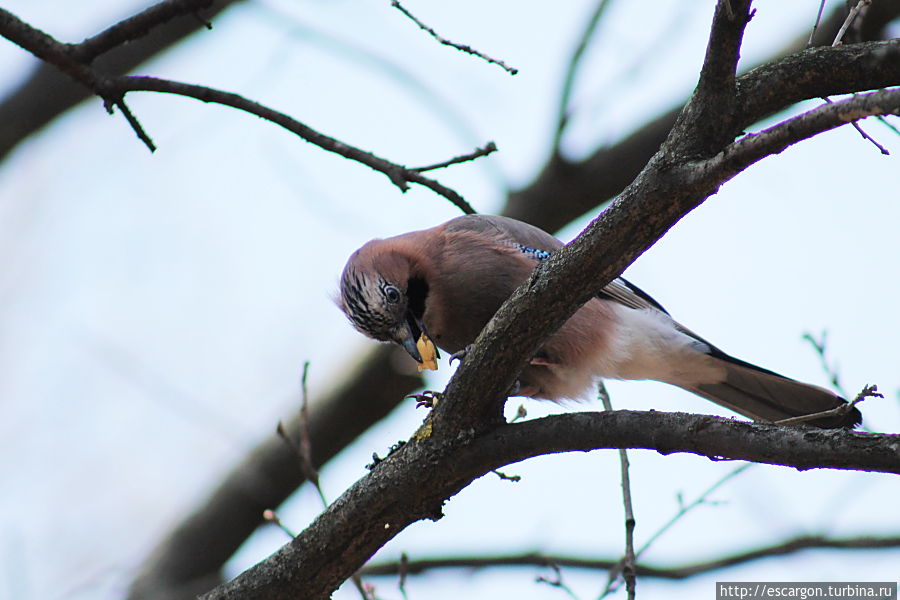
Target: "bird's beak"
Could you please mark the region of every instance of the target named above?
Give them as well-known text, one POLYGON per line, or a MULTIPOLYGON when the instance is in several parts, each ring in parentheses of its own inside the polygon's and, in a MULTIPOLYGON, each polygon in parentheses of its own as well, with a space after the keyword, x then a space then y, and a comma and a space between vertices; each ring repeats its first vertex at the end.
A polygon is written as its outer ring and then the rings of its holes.
POLYGON ((409 327, 405 327, 402 340, 398 340, 400 344, 417 363, 423 363, 422 358, 418 350, 416 342, 417 336, 413 338, 413 334, 409 327))
POLYGON ((421 370, 422 368, 437 369, 435 359, 439 357, 438 350, 428 337, 423 321, 411 311, 407 311, 405 327, 401 330, 400 339, 396 340, 419 365, 421 370), (420 348, 420 339, 424 337, 423 346, 421 346, 428 355, 427 360, 424 360, 420 348))

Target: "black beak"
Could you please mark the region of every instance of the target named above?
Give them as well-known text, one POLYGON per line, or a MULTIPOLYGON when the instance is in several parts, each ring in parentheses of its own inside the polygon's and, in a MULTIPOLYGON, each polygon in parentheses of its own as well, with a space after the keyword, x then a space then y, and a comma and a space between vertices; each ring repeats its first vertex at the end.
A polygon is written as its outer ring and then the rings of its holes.
POLYGON ((423 361, 417 347, 416 343, 416 339, 413 338, 411 334, 409 334, 402 340, 401 345, 415 361, 422 364, 423 361))
POLYGON ((427 334, 423 321, 409 309, 406 314, 406 326, 404 329, 402 339, 397 340, 400 345, 404 348, 411 357, 419 363, 423 362, 421 355, 417 347, 417 341, 423 333, 427 334))

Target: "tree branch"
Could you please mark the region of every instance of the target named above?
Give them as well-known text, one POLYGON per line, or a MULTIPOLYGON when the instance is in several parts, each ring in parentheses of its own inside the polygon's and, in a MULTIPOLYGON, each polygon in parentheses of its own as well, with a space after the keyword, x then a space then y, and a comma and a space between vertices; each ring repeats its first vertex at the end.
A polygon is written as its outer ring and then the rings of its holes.
MULTIPOLYGON (((268 439, 244 463, 236 465, 227 481, 160 547, 144 568, 136 588, 158 593, 196 578, 192 589, 198 594, 218 582, 218 569, 259 521, 260 507, 275 506, 302 481, 278 439, 268 439), (258 503, 247 501, 248 495, 255 498, 269 490, 278 492, 258 503), (288 464, 286 469, 270 469, 267 465, 288 464)), ((615 146, 601 149, 584 161, 570 162, 555 157, 531 187, 511 194, 504 213, 553 230, 616 194, 634 178, 671 129, 681 106, 655 119, 615 146)), ((782 109, 782 91, 791 102, 803 97, 819 97, 839 88, 849 91, 889 85, 890 69, 897 67, 894 43, 871 45, 847 45, 823 55, 802 53, 764 66, 737 79, 743 122, 762 117, 782 109)), ((87 88, 74 84, 55 68, 43 62, 30 79, 0 105, 0 120, 7 125, 0 129, 0 157, 35 130, 89 95, 87 88)), ((121 74, 205 25, 195 18, 185 17, 99 57, 94 65, 106 73, 121 74)), ((357 395, 338 395, 328 414, 342 415, 360 408, 358 396, 380 392, 385 385, 410 387, 384 391, 391 406, 422 383, 404 383, 404 375, 392 372, 392 363, 379 353, 364 370, 353 374, 357 395)), ((314 413, 312 434, 316 451, 333 441, 339 447, 353 439, 352 435, 334 438, 336 432, 347 433, 340 420, 318 420, 314 413)), ((863 35, 876 35, 900 10, 900 1, 877 2, 865 16, 863 35)), ((829 43, 845 17, 839 8, 821 27, 816 43, 829 43)), ((216 14, 234 2, 216 1, 206 15, 216 14)), ((379 417, 374 413, 360 418, 370 420, 354 429, 362 430, 379 417)), ((799 45, 778 51, 783 54, 804 47, 806 35, 799 45)))
POLYGON ((815 430, 744 422, 715 417, 661 412, 618 411, 614 412, 565 414, 500 426, 481 435, 462 431, 459 436, 414 438, 344 493, 300 535, 264 561, 206 595, 204 599, 276 600, 300 597, 312 599, 326 598, 377 550, 408 525, 418 520, 442 518, 442 504, 474 479, 502 466, 546 453, 623 448, 647 448, 661 453, 690 452, 715 460, 732 459, 783 465, 801 469, 822 467, 900 473, 900 436, 839 430, 815 430))
MULTIPOLYGON (((198 11, 210 8, 215 0, 165 0, 117 23, 116 24, 76 45, 72 45, 70 50, 78 62, 89 63, 99 56, 122 45, 132 42, 145 36, 153 29, 178 17, 186 15, 194 15, 199 22, 198 11)), ((206 22, 206 28, 211 29, 211 25, 206 22)))
MULTIPOLYGON (((830 47, 814 48, 765 62, 737 78, 734 126, 734 134, 803 100, 900 85, 900 40, 891 40, 830 47)), ((554 154, 535 180, 527 187, 510 193, 504 214, 538 225, 553 231, 618 194, 634 179, 668 135, 683 107, 679 105, 654 119, 615 145, 599 149, 585 159, 573 161, 554 154)), ((883 11, 877 14, 882 20, 871 20, 871 26, 900 16, 900 0, 878 4, 883 11)), ((820 28, 829 43, 844 17, 832 18, 820 28)))
POLYGON ((696 89, 673 127, 680 135, 668 136, 666 153, 680 156, 686 153, 705 156, 715 152, 723 144, 731 141, 739 130, 736 124, 736 108, 738 104, 736 74, 744 30, 752 17, 749 0, 719 0, 716 7, 704 60, 696 89))
MULTIPOLYGON (((383 466, 352 487, 299 537, 271 558, 209 594, 206 598, 325 596, 408 523, 424 518, 439 518, 441 503, 467 484, 467 480, 513 461, 540 453, 601 447, 638 447, 669 451, 691 451, 720 459, 724 457, 810 468, 819 467, 871 469, 897 473, 900 466, 897 437, 879 436, 880 449, 867 448, 860 457, 852 449, 869 434, 797 430, 786 432, 781 440, 766 434, 781 430, 702 417, 685 430, 671 423, 660 429, 642 421, 625 428, 628 439, 617 440, 616 433, 593 422, 587 428, 579 428, 583 414, 507 426, 502 425, 502 403, 526 357, 533 355, 544 338, 679 220, 740 170, 761 157, 752 145, 717 168, 698 169, 696 164, 678 157, 705 155, 714 144, 688 128, 693 118, 686 118, 670 135, 685 138, 670 140, 617 201, 575 241, 540 264, 531 279, 514 293, 485 328, 450 381, 443 400, 433 411, 431 436, 406 445, 383 466), (742 436, 734 430, 722 430, 718 427, 750 427, 754 434, 742 436), (596 436, 602 431, 602 439, 578 444, 579 435, 596 436), (872 463, 846 465, 850 455, 872 463), (466 456, 479 464, 470 471, 466 456), (847 440, 834 454, 837 439, 847 440)), ((895 109, 878 103, 896 100, 891 91, 848 107, 865 112, 895 109)), ((772 151, 792 137, 777 133, 768 147, 772 151)), ((817 115, 811 130, 825 130, 817 115)), ((636 413, 608 413, 622 419, 636 413)), ((692 97, 691 103, 703 102, 703 94, 692 97)), ((796 141, 806 137, 803 131, 792 138, 796 141)))
POLYGON ((391 0, 391 5, 416 24, 421 29, 426 32, 439 43, 463 52, 477 57, 489 63, 497 65, 506 71, 511 75, 517 75, 518 69, 511 67, 501 60, 495 59, 475 49, 468 45, 453 42, 439 35, 435 30, 424 23, 410 12, 397 0, 391 0))
MULTIPOLYGON (((256 528, 264 522, 263 510, 279 507, 305 480, 295 453, 275 432, 243 459, 199 507, 186 518, 163 540, 141 568, 129 592, 130 600, 154 600, 161 597, 192 599, 221 583, 220 568, 256 528)), ((408 393, 422 386, 422 378, 412 370, 397 369, 405 357, 403 350, 380 344, 360 359, 358 366, 349 370, 346 382, 309 408, 309 442, 313 467, 317 469, 397 406, 408 393)), ((284 426, 288 431, 296 431, 302 426, 299 415, 284 426)))
MULTIPOLYGON (((148 135, 124 103, 124 97, 128 92, 147 91, 174 94, 231 107, 252 114, 281 126, 306 141, 350 160, 356 161, 384 174, 402 191, 407 191, 409 183, 417 183, 448 199, 466 214, 474 214, 474 209, 457 192, 422 174, 321 133, 287 115, 236 94, 201 86, 151 77, 131 76, 104 76, 76 58, 77 52, 30 25, 0 7, 0 34, 45 61, 54 65, 74 79, 92 90, 103 99, 106 106, 119 106, 131 127, 152 152, 155 148, 148 135)), ((121 31, 113 27, 111 39, 124 39, 123 31, 133 32, 126 26, 121 31)), ((105 47, 98 42, 96 47, 105 47)))
POLYGON ((726 147, 716 157, 697 165, 696 173, 701 180, 708 169, 720 173, 734 175, 761 159, 781 152, 791 145, 820 133, 875 115, 900 114, 900 89, 891 89, 857 95, 850 99, 838 102, 831 102, 773 126, 755 134, 749 134, 726 147))
MULTIPOLYGON (((900 546, 900 536, 872 537, 831 538, 820 536, 800 536, 780 543, 741 552, 710 560, 680 565, 663 566, 638 563, 634 568, 637 576, 670 580, 681 580, 729 567, 743 564, 766 558, 785 556, 808 550, 835 549, 851 550, 896 548, 900 546)), ((451 569, 479 569, 495 567, 526 566, 542 567, 551 565, 570 568, 596 570, 611 570, 620 564, 620 560, 531 553, 491 556, 469 556, 437 558, 408 559, 404 567, 398 561, 369 563, 360 572, 365 577, 397 576, 402 568, 409 575, 415 575, 434 570, 451 569)))
MULTIPOLYGON (((191 7, 203 8, 207 0, 199 0, 195 3, 173 0, 160 3, 135 17, 151 12, 153 16, 141 17, 140 26, 128 19, 81 43, 67 45, 74 57, 92 61, 92 65, 101 72, 113 75, 123 74, 202 28, 208 27, 208 23, 187 12, 191 7), (130 37, 127 43, 110 49, 110 40, 128 38, 125 29, 140 37, 130 37), (182 6, 185 12, 183 16, 171 18, 179 9, 168 11, 162 6, 182 6), (166 27, 155 27, 170 18, 166 27)), ((91 96, 91 90, 75 82, 52 65, 41 62, 19 87, 0 102, 0 121, 5 125, 0 130, 0 159, 6 156, 16 145, 66 111, 91 96)), ((237 0, 215 0, 202 12, 208 20, 239 1, 237 0)))

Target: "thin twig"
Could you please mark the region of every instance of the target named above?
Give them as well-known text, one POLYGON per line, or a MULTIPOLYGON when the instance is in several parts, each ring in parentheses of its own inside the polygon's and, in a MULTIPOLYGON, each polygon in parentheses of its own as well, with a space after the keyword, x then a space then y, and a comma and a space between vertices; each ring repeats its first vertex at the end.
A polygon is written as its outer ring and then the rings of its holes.
POLYGON ((884 398, 883 394, 879 393, 876 385, 866 385, 857 395, 853 401, 843 404, 832 409, 811 414, 788 418, 773 422, 779 425, 794 425, 813 420, 835 416, 843 416, 851 411, 855 405, 863 401, 868 398, 884 398))
MULTIPOLYGON (((863 138, 871 143, 884 155, 889 155, 890 153, 885 147, 880 144, 864 131, 857 121, 855 119, 850 123, 863 138)), ((829 97, 823 97, 824 101, 829 104, 835 104, 829 97)))
POLYGON ((329 504, 320 484, 318 473, 313 464, 309 428, 307 389, 306 381, 310 364, 307 360, 304 364, 301 380, 301 405, 298 426, 299 441, 295 441, 286 430, 283 424, 279 421, 276 427, 276 432, 283 441, 288 445, 298 458, 301 473, 305 479, 312 483, 319 495, 323 508, 327 508, 329 504))
MULTIPOLYGON (((106 76, 97 72, 87 64, 79 61, 71 46, 59 42, 52 37, 26 23, 8 11, 0 8, 0 34, 41 59, 53 65, 100 96, 107 107, 121 103, 127 93, 139 91, 174 94, 231 107, 254 115, 283 127, 308 142, 328 151, 365 165, 386 175, 392 183, 402 191, 408 191, 410 182, 419 184, 446 198, 467 214, 474 214, 474 210, 459 193, 419 173, 321 133, 285 114, 236 94, 207 87, 150 77, 128 76, 106 76)), ((150 140, 130 111, 123 110, 123 115, 145 144, 150 140)))
POLYGON ((397 9, 416 24, 421 29, 428 33, 441 44, 448 46, 480 58, 489 63, 498 65, 512 75, 518 74, 518 69, 508 66, 505 62, 493 58, 475 49, 470 46, 453 42, 439 35, 435 30, 424 23, 407 10, 398 0, 391 0, 392 6, 397 9))
POLYGON ((480 157, 488 155, 498 150, 495 142, 491 141, 481 148, 478 148, 472 152, 452 158, 442 162, 426 166, 413 168, 408 169, 411 171, 420 173, 438 169, 457 164, 474 160, 480 157))
POLYGON ((689 512, 695 508, 703 504, 708 504, 707 498, 714 492, 728 481, 752 467, 756 463, 746 463, 736 468, 719 479, 704 491, 694 500, 686 505, 679 502, 680 505, 678 511, 643 544, 641 548, 637 551, 636 556, 639 557, 644 553, 666 532, 689 512))
POLYGON ((725 173, 737 173, 759 160, 778 152, 799 141, 844 125, 849 122, 877 115, 900 114, 900 90, 888 88, 872 92, 856 94, 852 97, 815 108, 798 116, 792 117, 759 132, 745 135, 727 146, 716 156, 706 160, 701 168, 696 173, 705 173, 721 167, 725 169, 725 173))
MULTIPOLYGON (((635 570, 636 558, 634 548, 634 532, 636 521, 634 516, 630 482, 630 473, 628 456, 625 448, 618 449, 620 459, 621 483, 623 499, 625 523, 625 552, 616 569, 610 570, 606 585, 599 598, 604 598, 614 591, 613 585, 617 580, 620 572, 625 582, 628 600, 635 600, 636 582, 635 570)), ((598 384, 598 395, 606 411, 612 411, 611 399, 604 384, 601 380, 598 384)))
POLYGON ((814 38, 820 24, 826 0, 821 0, 819 6, 814 27, 813 27, 808 41, 806 47, 808 49, 812 47, 814 38))
POLYGON ((831 46, 836 46, 842 43, 842 39, 853 22, 863 7, 871 4, 871 0, 860 0, 850 11, 847 17, 838 32, 831 46))
POLYGON ((279 125, 318 147, 363 164, 386 175, 401 191, 407 191, 410 183, 417 183, 445 197, 466 214, 472 214, 476 212, 460 194, 436 181, 416 172, 382 158, 370 152, 349 145, 341 141, 321 133, 287 115, 236 94, 206 87, 151 77, 126 76, 113 79, 111 83, 124 92, 133 91, 144 91, 174 94, 194 98, 204 102, 217 103, 250 113, 279 125))
MULTIPOLYGON (((840 45, 843 37, 864 6, 871 4, 871 0, 860 0, 851 10, 838 32, 832 44, 832 47, 840 45)), ((863 130, 863 129, 855 119, 851 124, 863 138, 871 143, 884 155, 890 155, 889 151, 863 130)), ((832 104, 833 102, 829 97, 823 97, 826 103, 832 104)))
POLYGON ((569 121, 570 115, 569 105, 577 71, 581 63, 584 53, 593 37, 602 16, 611 2, 610 0, 599 0, 596 5, 582 33, 568 62, 560 95, 560 100, 557 112, 557 125, 552 144, 553 152, 559 155, 559 148, 563 134, 569 121))
POLYGON ((263 511, 263 519, 274 524, 279 528, 291 538, 295 538, 296 534, 283 523, 278 516, 276 512, 272 509, 267 509, 263 511))
MULTIPOLYGON (((900 547, 900 536, 837 538, 830 538, 819 536, 801 536, 775 544, 747 550, 733 554, 700 562, 679 565, 663 566, 636 564, 636 571, 638 576, 672 580, 681 580, 753 561, 776 556, 785 556, 808 550, 827 549, 855 550, 896 548, 900 547)), ((597 570, 607 570, 615 567, 619 561, 615 559, 603 559, 532 553, 513 554, 515 555, 439 557, 407 561, 405 568, 408 576, 441 569, 475 569, 554 565, 567 568, 597 570)), ((396 576, 402 567, 399 561, 369 564, 360 571, 368 577, 396 576)))
POLYGON ((310 362, 305 360, 301 378, 301 404, 299 420, 299 446, 301 462, 303 466, 304 474, 314 485, 319 495, 323 508, 327 508, 328 502, 320 483, 318 472, 313 463, 309 421, 309 409, 307 380, 310 362))
POLYGON ((881 116, 874 117, 885 126, 891 130, 896 135, 900 136, 900 129, 888 121, 885 117, 881 116))
POLYGON ((549 563, 547 566, 553 570, 555 574, 555 578, 551 579, 541 576, 538 577, 534 580, 538 583, 543 583, 562 590, 570 597, 574 600, 578 600, 577 596, 570 587, 563 582, 562 573, 560 567, 553 563, 549 563))
POLYGON ((826 354, 827 350, 827 341, 828 331, 824 329, 819 340, 815 339, 811 333, 807 332, 803 334, 802 339, 810 343, 819 358, 822 368, 828 377, 833 388, 838 392, 840 396, 845 398, 849 395, 846 390, 840 382, 840 375, 836 366, 829 365, 826 354))
POLYGON ((499 477, 499 479, 516 483, 521 481, 521 475, 508 475, 498 470, 490 471, 499 477))
POLYGON ((117 106, 137 136, 151 152, 155 152, 156 146, 136 117, 125 103, 122 98, 109 105, 107 110, 112 114, 112 106, 117 106))
POLYGON ((406 589, 406 582, 408 574, 408 569, 409 559, 407 554, 403 552, 400 559, 398 577, 399 575, 398 587, 403 600, 408 600, 408 597, 406 589))

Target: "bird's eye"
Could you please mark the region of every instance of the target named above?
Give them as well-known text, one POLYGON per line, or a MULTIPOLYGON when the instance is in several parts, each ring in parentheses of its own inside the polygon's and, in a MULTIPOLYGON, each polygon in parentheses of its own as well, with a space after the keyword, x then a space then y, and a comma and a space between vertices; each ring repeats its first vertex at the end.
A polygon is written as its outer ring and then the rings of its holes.
POLYGON ((401 294, 399 290, 393 286, 389 285, 384 288, 384 295, 388 302, 393 304, 398 303, 401 299, 401 294))

